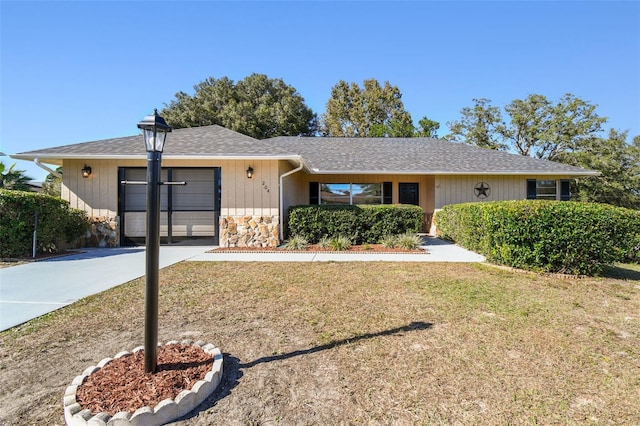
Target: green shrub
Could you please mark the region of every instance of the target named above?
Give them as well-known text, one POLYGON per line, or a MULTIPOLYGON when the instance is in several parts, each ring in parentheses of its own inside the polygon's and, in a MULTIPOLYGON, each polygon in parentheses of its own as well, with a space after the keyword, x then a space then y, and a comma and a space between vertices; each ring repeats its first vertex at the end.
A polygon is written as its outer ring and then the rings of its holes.
POLYGON ((441 236, 469 249, 483 254, 490 261, 514 267, 546 272, 593 275, 599 273, 603 266, 637 256, 638 237, 640 224, 640 213, 631 210, 602 204, 547 201, 507 201, 501 202, 460 204, 445 206, 436 216, 437 227, 441 236))
POLYGON ((424 218, 424 212, 419 206, 409 205, 364 205, 360 207, 360 221, 362 240, 369 243, 376 243, 386 235, 393 234, 399 235, 407 233, 417 233, 421 230, 424 218))
POLYGON ((32 253, 33 236, 37 211, 37 239, 36 252, 56 252, 63 243, 72 243, 83 235, 89 226, 88 219, 85 212, 70 208, 67 202, 55 197, 31 192, 15 191, 0 190, 0 257, 7 258, 29 257, 32 253))
POLYGON ((288 235, 300 235, 304 237, 311 243, 316 243, 326 236, 349 235, 354 244, 376 243, 384 236, 390 234, 401 234, 407 232, 416 233, 420 231, 423 219, 423 211, 419 206, 399 205, 371 205, 349 206, 333 206, 316 205, 312 206, 294 206, 289 208, 288 235))

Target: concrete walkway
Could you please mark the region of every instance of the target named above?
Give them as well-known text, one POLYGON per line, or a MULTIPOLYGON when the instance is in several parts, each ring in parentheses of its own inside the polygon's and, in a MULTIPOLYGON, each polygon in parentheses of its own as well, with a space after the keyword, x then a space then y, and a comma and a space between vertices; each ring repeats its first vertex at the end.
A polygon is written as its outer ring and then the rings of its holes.
MULTIPOLYGON (((14 266, 0 269, 0 331, 7 329, 70 304, 84 297, 98 293, 143 276, 145 272, 145 248, 118 248, 102 249, 83 249, 82 253, 14 266)), ((160 246, 160 268, 184 261, 233 261, 266 262, 277 261, 287 262, 354 261, 433 262, 483 262, 485 257, 435 238, 426 237, 424 247, 429 253, 403 254, 356 253, 333 252, 315 253, 264 253, 247 252, 243 253, 219 252, 208 253, 214 246, 160 246)))

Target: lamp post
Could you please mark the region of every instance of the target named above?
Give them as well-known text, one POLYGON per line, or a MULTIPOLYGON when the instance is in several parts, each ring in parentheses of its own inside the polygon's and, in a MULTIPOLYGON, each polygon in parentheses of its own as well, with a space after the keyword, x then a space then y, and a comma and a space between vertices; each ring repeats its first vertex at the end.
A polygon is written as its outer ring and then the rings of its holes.
POLYGON ((142 131, 147 153, 147 183, 146 248, 146 277, 145 300, 145 325, 144 360, 146 373, 155 373, 157 368, 158 316, 158 302, 159 254, 159 246, 160 238, 159 234, 160 198, 160 183, 161 159, 167 133, 171 132, 171 128, 159 114, 155 108, 153 114, 146 117, 136 125, 142 131))

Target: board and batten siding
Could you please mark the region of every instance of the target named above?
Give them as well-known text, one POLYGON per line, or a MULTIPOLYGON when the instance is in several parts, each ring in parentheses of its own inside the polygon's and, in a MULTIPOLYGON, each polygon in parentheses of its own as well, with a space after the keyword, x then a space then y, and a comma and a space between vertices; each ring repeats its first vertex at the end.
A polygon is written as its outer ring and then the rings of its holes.
POLYGON ((506 176, 471 175, 467 176, 435 176, 435 209, 438 210, 449 204, 456 204, 470 202, 520 200, 527 198, 526 186, 528 179, 549 180, 553 180, 566 179, 566 176, 506 176), (491 190, 489 196, 483 199, 479 199, 475 194, 474 187, 481 182, 488 184, 491 190))
POLYGON ((64 160, 63 165, 63 175, 61 191, 61 197, 70 203, 70 207, 86 211, 90 217, 103 217, 112 218, 117 215, 118 201, 118 166, 131 167, 146 167, 146 161, 124 160, 104 160, 100 161, 64 160), (93 173, 87 178, 83 178, 81 170, 85 164, 91 167, 93 173))
MULTIPOLYGON (((194 160, 184 161, 163 159, 161 167, 221 167, 221 216, 277 216, 279 203, 278 188, 278 161, 263 160, 257 161, 213 160, 194 160), (247 179, 246 170, 250 165, 254 170, 253 179, 247 179)), ((146 160, 64 160, 63 167, 62 198, 68 201, 71 207, 83 210, 91 217, 116 217, 118 207, 118 167, 146 167, 146 160), (90 178, 83 178, 81 171, 85 164, 93 168, 90 178)))
POLYGON ((221 216, 279 216, 279 195, 278 191, 279 179, 279 166, 276 160, 262 160, 258 161, 227 161, 221 164, 222 190, 221 216), (255 172, 251 179, 247 178, 246 171, 250 165, 255 172))

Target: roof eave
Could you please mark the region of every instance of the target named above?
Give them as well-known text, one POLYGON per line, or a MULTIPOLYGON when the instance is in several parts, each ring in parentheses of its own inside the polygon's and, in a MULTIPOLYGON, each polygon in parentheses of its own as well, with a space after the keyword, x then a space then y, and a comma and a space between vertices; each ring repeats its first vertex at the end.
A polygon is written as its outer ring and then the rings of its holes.
MULTIPOLYGON (((99 155, 79 154, 71 155, 49 154, 38 155, 30 154, 13 154, 10 158, 29 161, 33 161, 36 159, 46 162, 47 160, 59 162, 63 160, 142 160, 146 159, 146 154, 134 155, 115 155, 111 154, 105 155, 99 155)), ((300 160, 300 155, 270 155, 248 154, 234 154, 212 155, 192 155, 164 154, 161 159, 170 160, 255 160, 300 160)))

